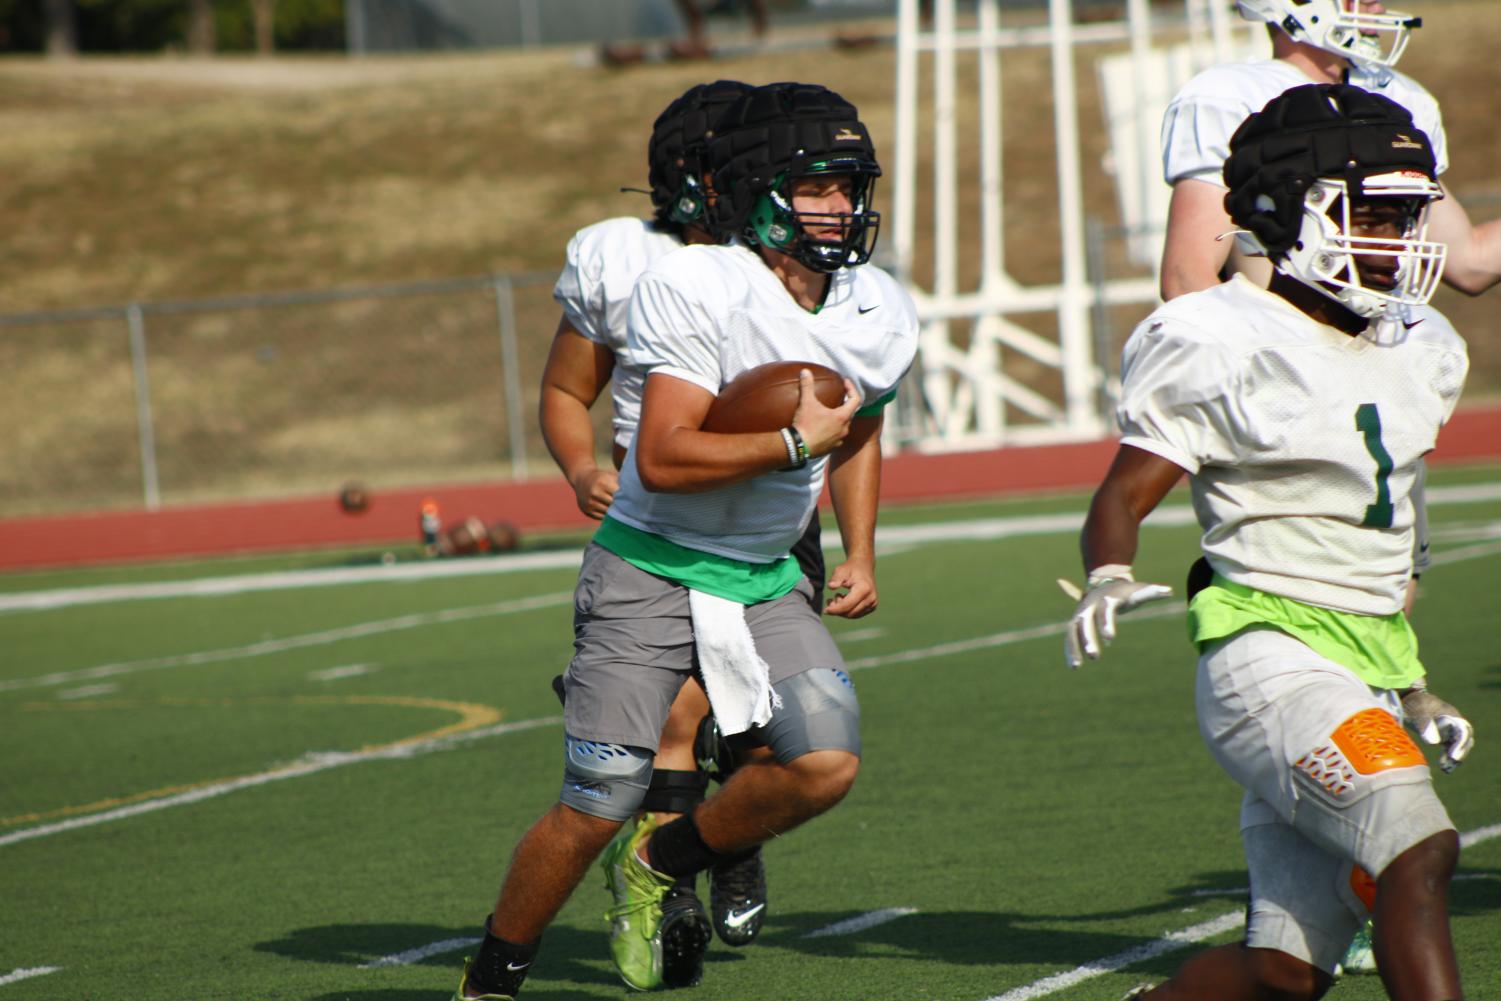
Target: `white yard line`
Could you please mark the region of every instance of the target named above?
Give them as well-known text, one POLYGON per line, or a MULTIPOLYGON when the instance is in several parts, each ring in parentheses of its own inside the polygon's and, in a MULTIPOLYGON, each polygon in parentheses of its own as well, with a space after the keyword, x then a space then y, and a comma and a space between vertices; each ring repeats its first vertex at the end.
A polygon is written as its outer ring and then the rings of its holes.
MULTIPOLYGON (((986 999, 986 1001, 1028 1001, 1049 995, 1089 979, 1119 970, 1216 936, 1243 925, 1245 917, 1243 909, 1180 930, 1166 933, 1157 939, 1106 957, 1088 962, 1072 969, 986 999)), ((1461 834, 1461 846, 1467 848, 1501 836, 1501 824, 1495 824, 1461 834)), ((1457 879, 1471 878, 1460 874, 1457 879)))
POLYGON ((461 950, 479 945, 483 940, 478 937, 470 937, 443 940, 424 946, 381 957, 358 966, 359 969, 367 969, 414 964, 432 956, 461 950))
POLYGON ((1167 933, 1155 940, 1085 964, 1069 971, 1045 978, 990 998, 985 1001, 1026 1001, 1048 995, 1091 978, 1110 973, 1239 927, 1244 924, 1244 913, 1239 910, 1178 931, 1167 933))
MULTIPOLYGON (((578 567, 583 549, 390 565, 327 568, 136 584, 107 585, 0 594, 0 611, 36 611, 88 604, 173 597, 206 597, 272 590, 370 583, 400 583, 453 577, 504 574, 524 571, 578 567)), ((1083 524, 1083 512, 965 520, 878 528, 876 541, 888 554, 909 546, 954 541, 981 541, 1020 536, 1075 531, 1083 524)), ((1501 483, 1429 488, 1426 495, 1429 506, 1486 502, 1501 499, 1501 483)), ((1156 509, 1148 519, 1148 527, 1170 527, 1193 523, 1194 517, 1190 506, 1175 505, 1156 509)), ((825 539, 824 549, 840 549, 838 539, 825 539)))
POLYGON ((814 938, 840 936, 854 934, 918 912, 916 907, 893 907, 874 911, 843 920, 805 934, 803 938, 814 938))
POLYGON ((572 594, 567 591, 486 605, 406 615, 306 634, 262 641, 237 647, 101 665, 95 667, 0 682, 0 692, 26 688, 52 686, 165 668, 196 665, 261 656, 367 637, 400 630, 528 611, 560 605, 572 601, 572 594))
POLYGON ((259 773, 209 784, 169 796, 0 835, 0 847, 206 800, 243 789, 256 787, 283 780, 303 777, 339 767, 376 760, 408 758, 495 736, 561 724, 561 715, 494 725, 430 740, 353 752, 313 752, 289 765, 259 773))
POLYGON ((51 966, 24 968, 16 969, 5 975, 0 975, 0 986, 4 986, 34 977, 58 972, 63 968, 51 966))

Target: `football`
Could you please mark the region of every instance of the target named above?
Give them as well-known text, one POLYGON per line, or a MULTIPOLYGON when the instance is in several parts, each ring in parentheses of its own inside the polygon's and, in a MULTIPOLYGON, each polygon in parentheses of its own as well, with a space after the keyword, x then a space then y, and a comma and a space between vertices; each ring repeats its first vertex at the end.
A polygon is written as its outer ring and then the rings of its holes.
POLYGON ((341 488, 338 498, 340 509, 347 514, 359 514, 365 512, 370 506, 370 496, 368 491, 360 482, 350 481, 341 488))
POLYGON ((706 415, 702 430, 718 433, 748 433, 776 431, 792 423, 799 396, 799 372, 804 368, 812 372, 816 397, 826 407, 838 407, 845 400, 844 378, 831 368, 814 362, 782 361, 762 365, 743 372, 722 388, 706 415))

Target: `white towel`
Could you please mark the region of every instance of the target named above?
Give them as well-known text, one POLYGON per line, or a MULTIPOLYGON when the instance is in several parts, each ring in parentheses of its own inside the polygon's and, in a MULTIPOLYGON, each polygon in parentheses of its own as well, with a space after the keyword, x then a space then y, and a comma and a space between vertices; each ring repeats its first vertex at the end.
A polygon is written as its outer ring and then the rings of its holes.
POLYGON ((701 675, 720 731, 728 736, 765 724, 770 720, 774 709, 780 707, 780 700, 770 687, 768 666, 757 652, 744 614, 745 606, 738 602, 689 588, 690 609, 701 675))

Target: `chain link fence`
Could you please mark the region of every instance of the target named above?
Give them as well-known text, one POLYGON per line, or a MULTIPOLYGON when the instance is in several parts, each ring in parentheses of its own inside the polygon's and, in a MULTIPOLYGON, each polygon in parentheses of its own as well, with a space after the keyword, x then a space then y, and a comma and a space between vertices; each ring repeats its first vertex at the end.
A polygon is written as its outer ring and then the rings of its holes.
MULTIPOLYGON (((0 369, 7 373, 8 390, 0 399, 0 419, 11 432, 0 438, 0 517, 332 493, 351 480, 375 489, 556 475, 536 418, 540 379, 560 311, 550 296, 555 275, 534 273, 203 300, 140 303, 86 310, 0 315, 0 369)), ((906 390, 888 416, 886 440, 895 447, 927 431, 920 398, 906 390)), ((605 397, 593 409, 597 442, 607 456, 610 408, 605 397)))
MULTIPOLYGON (((526 274, 210 300, 145 303, 89 310, 0 316, 0 366, 9 376, 0 416, 11 432, 0 440, 0 516, 251 498, 333 490, 348 479, 384 486, 536 476, 552 470, 535 421, 539 379, 558 314, 550 296, 553 275, 526 274)), ((600 434, 607 430, 607 408, 600 407, 600 434)))

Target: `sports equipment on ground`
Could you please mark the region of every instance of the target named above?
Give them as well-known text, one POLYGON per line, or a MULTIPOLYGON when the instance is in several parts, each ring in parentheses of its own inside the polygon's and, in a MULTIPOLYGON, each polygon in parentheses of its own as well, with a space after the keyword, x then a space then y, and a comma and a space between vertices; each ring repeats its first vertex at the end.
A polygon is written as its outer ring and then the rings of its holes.
POLYGON ((703 183, 704 168, 702 160, 705 145, 712 136, 718 119, 727 107, 752 89, 750 85, 736 81, 720 80, 694 86, 670 104, 656 119, 648 146, 649 180, 653 205, 659 220, 680 225, 702 223, 709 194, 703 183))
POLYGON ((628 824, 606 848, 601 860, 608 889, 616 902, 606 910, 605 918, 611 922, 610 942, 613 961, 624 982, 636 990, 651 990, 663 985, 663 945, 662 941, 663 901, 673 881, 655 872, 638 859, 638 848, 657 826, 652 814, 639 818, 633 828, 628 824))
POLYGON ((360 483, 352 481, 342 487, 338 498, 341 509, 348 514, 357 514, 362 513, 368 509, 370 502, 370 496, 368 490, 360 483))
POLYGON ((1236 129, 1223 171, 1227 210, 1243 231, 1236 237, 1249 252, 1265 254, 1281 272, 1336 300, 1361 317, 1375 317, 1393 305, 1410 306, 1427 303, 1441 278, 1446 246, 1425 239, 1428 203, 1443 195, 1435 179, 1435 159, 1428 137, 1413 125, 1411 115, 1397 103, 1349 84, 1297 86, 1275 98, 1236 129), (1402 210, 1405 226, 1400 236, 1364 237, 1351 234, 1353 202, 1397 204, 1402 210), (1387 259, 1388 266, 1367 265, 1392 279, 1388 290, 1365 285, 1356 258, 1369 262, 1387 259))
POLYGON ((466 957, 463 971, 459 985, 450 1001, 514 1001, 514 995, 487 994, 477 995, 470 995, 466 993, 468 977, 472 963, 472 959, 466 957))
POLYGON ((1421 687, 1410 690, 1402 699, 1404 720, 1409 728, 1428 744, 1435 745, 1442 743, 1445 747, 1439 762, 1441 770, 1451 772, 1461 764, 1474 745, 1474 727, 1455 707, 1421 687))
POLYGON ((1345 58, 1364 68, 1394 66, 1405 49, 1412 29, 1421 27, 1423 20, 1401 12, 1388 10, 1378 14, 1359 11, 1359 0, 1237 0, 1240 13, 1244 19, 1275 25, 1295 41, 1310 44, 1345 58))
POLYGON ((711 904, 715 931, 722 942, 737 947, 749 945, 759 934, 766 914, 767 892, 764 865, 760 846, 737 859, 710 868, 711 904))
POLYGON ((788 254, 814 271, 827 272, 868 262, 879 230, 879 214, 869 209, 876 179, 881 173, 869 135, 854 106, 834 92, 818 85, 778 82, 754 89, 726 110, 708 147, 707 160, 717 196, 711 208, 714 231, 788 254), (851 212, 813 215, 795 211, 792 204, 792 181, 818 175, 844 175, 851 180, 851 212), (826 225, 836 219, 841 235, 839 240, 813 240, 803 227, 813 221, 826 225))
POLYGON ((1373 923, 1368 920, 1356 934, 1339 965, 1339 972, 1347 974, 1352 973, 1376 973, 1378 970, 1374 955, 1372 941, 1373 923))
POLYGON ((665 896, 661 905, 662 915, 661 927, 662 985, 672 988, 689 987, 699 984, 703 971, 703 959, 713 935, 705 909, 690 886, 674 884, 665 896))
POLYGON ((758 366, 742 373, 721 389, 706 415, 701 429, 717 433, 750 433, 776 431, 791 425, 800 394, 799 373, 805 368, 813 374, 815 394, 825 407, 839 407, 844 401, 845 390, 843 376, 826 366, 811 362, 785 361, 758 366))
POLYGON ((1134 580, 1130 567, 1121 565, 1106 565, 1092 569, 1084 591, 1064 579, 1057 581, 1066 594, 1079 601, 1065 632, 1065 658, 1071 669, 1080 666, 1085 657, 1098 660, 1104 644, 1114 639, 1116 632, 1116 616, 1151 601, 1169 597, 1173 591, 1166 585, 1138 583, 1134 580))

